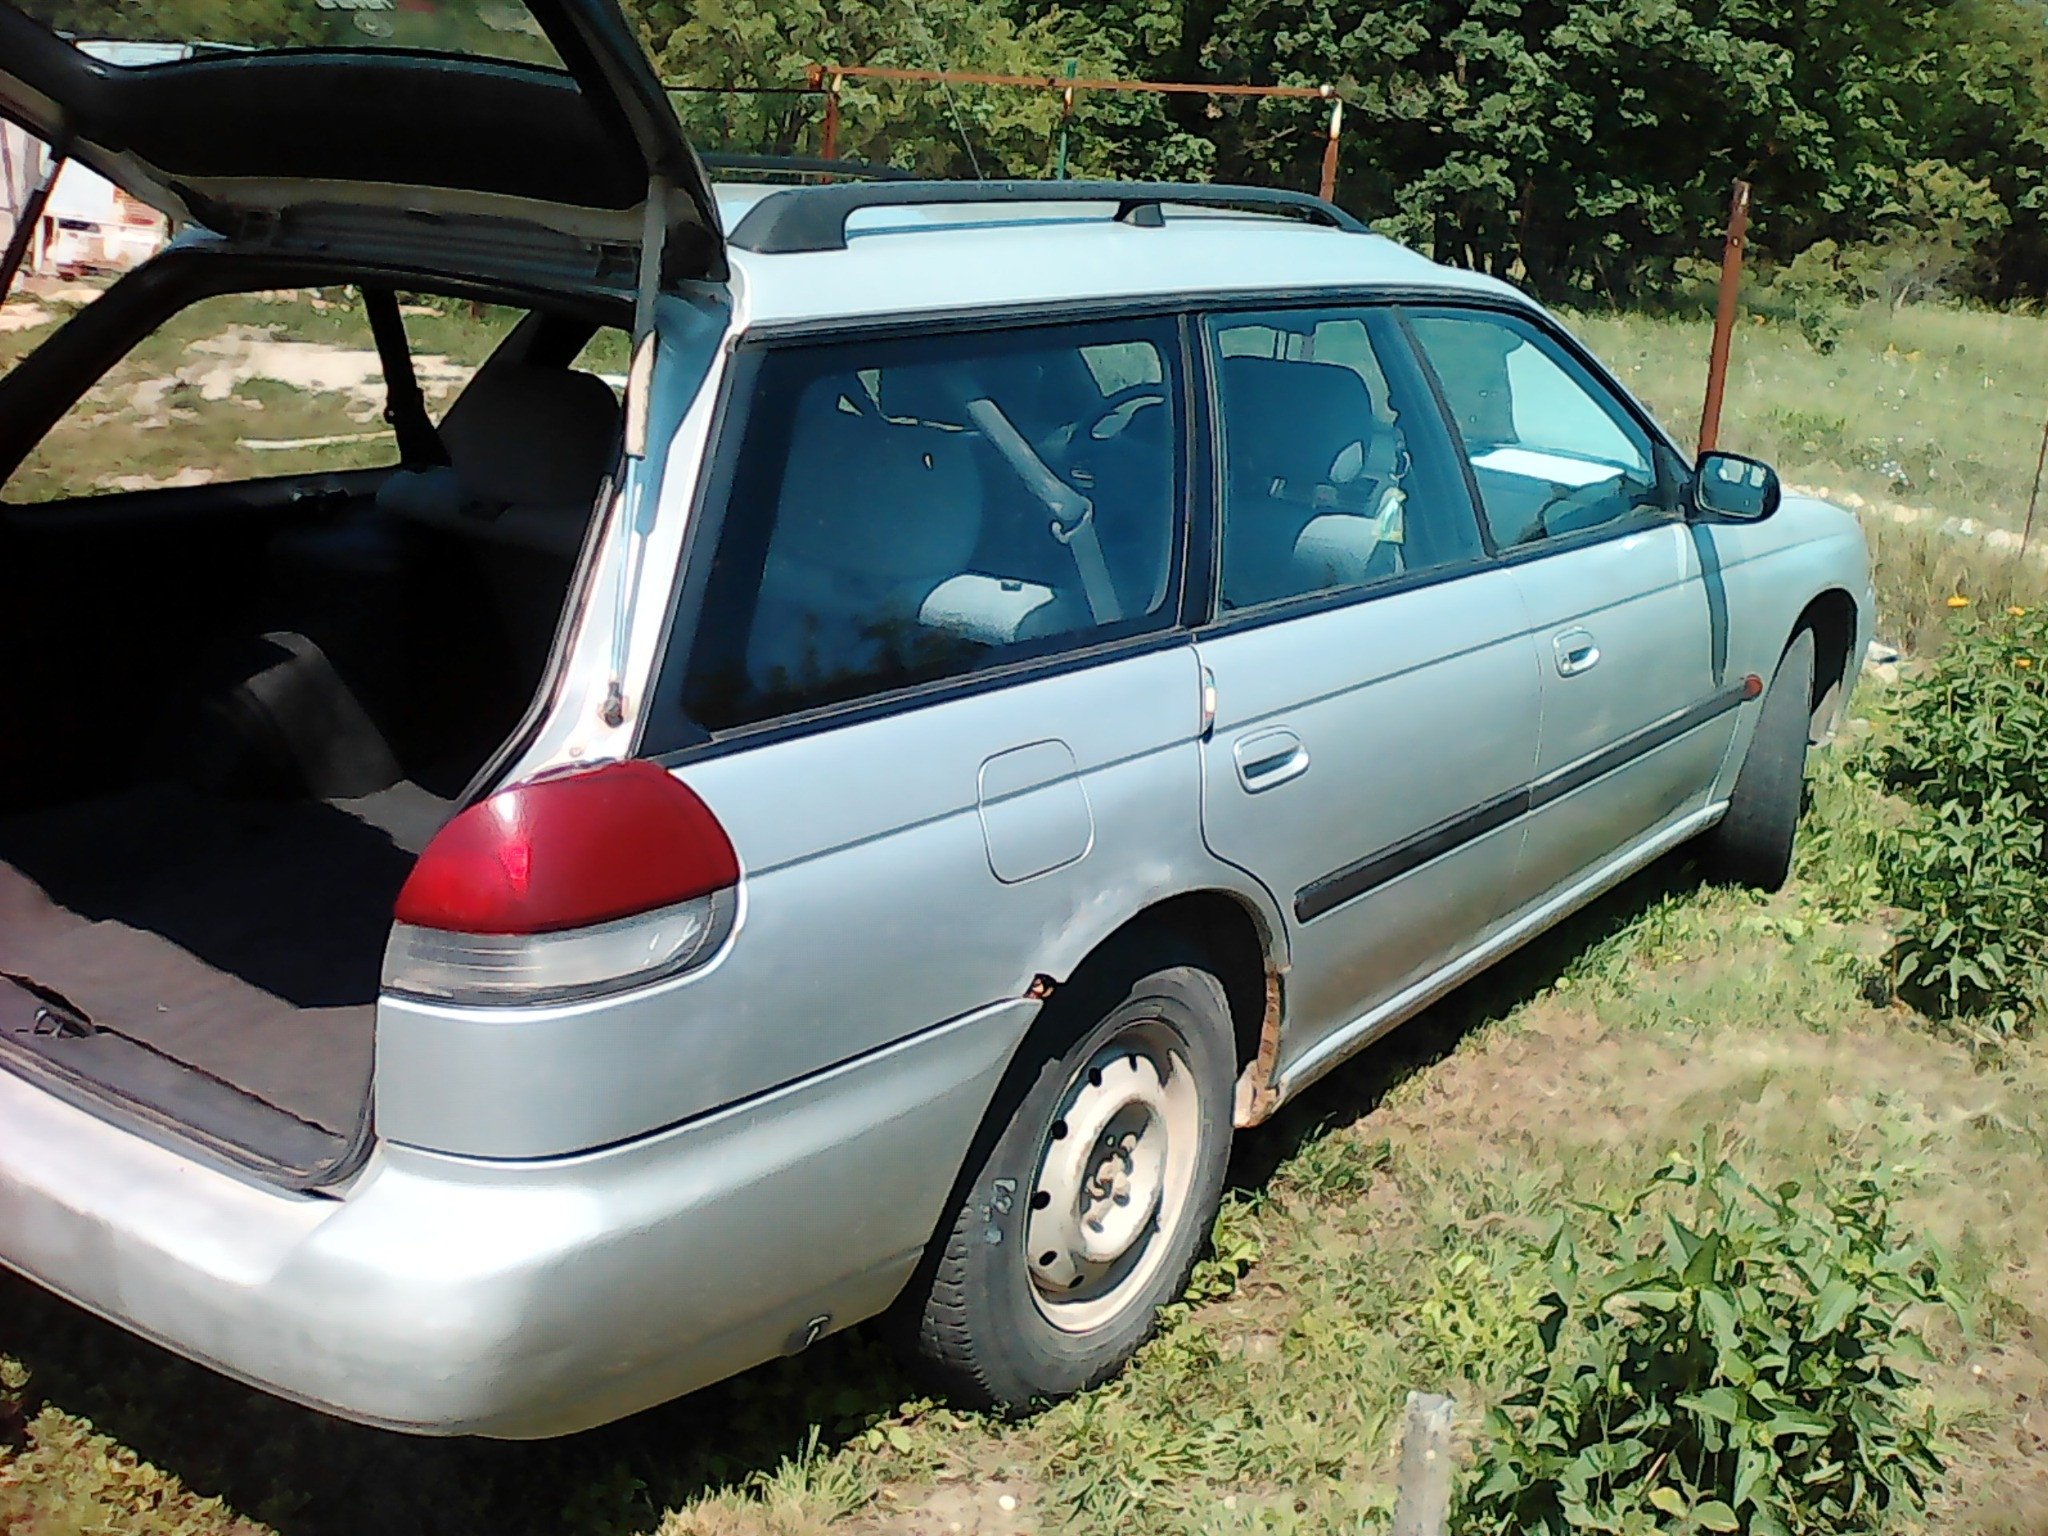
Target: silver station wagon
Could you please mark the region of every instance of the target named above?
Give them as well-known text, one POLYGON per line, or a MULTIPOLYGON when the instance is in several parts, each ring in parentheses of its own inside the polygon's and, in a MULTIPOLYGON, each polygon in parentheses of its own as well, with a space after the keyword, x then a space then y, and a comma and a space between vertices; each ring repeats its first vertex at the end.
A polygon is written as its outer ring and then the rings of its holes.
POLYGON ((544 0, 453 45, 340 48, 355 12, 305 4, 336 45, 121 68, 0 3, 0 110, 176 219, 183 233, 0 378, 0 655, 0 1260, 54 1292, 217 1370, 347 1418, 409 1431, 545 1437, 631 1413, 890 1310, 958 1399, 1016 1407, 1102 1381, 1182 1290, 1216 1208, 1232 1139, 1419 1008, 1666 851, 1690 842, 1718 876, 1773 886, 1787 875, 1806 752, 1840 714, 1873 620, 1859 526, 1733 455, 1691 459, 1544 311, 1499 282, 1432 264, 1318 200, 1274 191, 1160 185, 878 183, 713 188, 611 0, 544 0), (146 441, 208 463, 206 307, 313 294, 363 321, 388 454, 82 486, 66 467, 123 399, 161 404, 146 441), (482 365, 448 385, 422 294, 509 318, 482 365), (122 370, 155 347, 182 360, 168 395, 122 370))

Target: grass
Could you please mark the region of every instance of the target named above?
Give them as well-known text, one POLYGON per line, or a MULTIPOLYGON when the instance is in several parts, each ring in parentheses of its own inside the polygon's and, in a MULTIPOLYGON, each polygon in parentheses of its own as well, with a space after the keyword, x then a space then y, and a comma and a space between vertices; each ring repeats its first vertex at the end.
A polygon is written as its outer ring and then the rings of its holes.
MULTIPOLYGON (((1720 443, 1723 447, 1765 458, 1789 480, 1936 507, 1997 526, 2019 528, 2027 509, 2048 401, 2048 321, 2041 316, 1914 304, 1898 311, 1876 304, 1845 314, 1842 339, 1830 353, 1819 352, 1790 324, 1754 316, 1735 333, 1720 443)), ((1707 320, 1584 313, 1570 318, 1575 331, 1686 444, 1693 443, 1699 423, 1711 329, 1707 320)))
MULTIPOLYGON (((337 289, 217 297, 191 306, 139 345, 70 411, 9 480, 8 500, 33 503, 101 491, 375 467, 397 462, 396 439, 381 419, 382 385, 366 316, 349 291, 337 289), (265 356, 276 341, 301 354, 324 350, 326 365, 297 376, 293 359, 265 356), (277 378, 260 371, 268 366, 296 376, 277 378), (354 375, 355 388, 334 387, 354 375)), ((439 407, 509 329, 519 312, 436 300, 407 306, 406 327, 431 403, 439 407)), ((53 332, 70 307, 50 304, 51 323, 0 335, 0 373, 53 332)))
POLYGON ((1951 1441, 1949 1481, 1926 1528, 1998 1536, 2048 1524, 2048 1418, 2033 1406, 2048 1382, 2048 1192, 2038 1172, 2048 1134, 2048 1047, 2020 1041, 1989 1057, 1883 1000, 1884 921, 1866 876, 1880 804, 1841 765, 1842 748, 1822 765, 1798 884, 1777 899, 1701 889, 1670 860, 1394 1036, 1243 1144, 1213 1255, 1169 1327, 1120 1381, 1019 1423, 955 1411, 925 1399, 865 1330, 609 1429, 538 1446, 419 1442, 339 1425, 219 1380, 13 1281, 0 1288, 0 1355, 9 1359, 15 1450, 0 1453, 0 1529, 26 1536, 391 1532, 650 1532, 665 1536, 795 1536, 815 1532, 1293 1532, 1384 1529, 1401 1404, 1410 1388, 1451 1391, 1470 1425, 1507 1382, 1529 1302, 1518 1242, 1562 1203, 1627 1189, 1704 1129, 1759 1180, 1892 1168, 1905 1183, 1902 1218, 1950 1250, 1963 1317, 1936 1329, 1938 1363, 1926 1387, 1951 1441))
MULTIPOLYGON (((1860 511, 1871 541, 1885 639, 1911 649, 1937 638, 1947 599, 1959 593, 1988 604, 2048 601, 2048 566, 1943 523, 1957 520, 2008 532, 2022 528, 2031 496, 2048 400, 2048 317, 1920 304, 1895 311, 1877 304, 1844 314, 1840 342, 1821 353, 1790 323, 1753 315, 1735 335, 1720 445, 1773 462, 1788 484, 1815 489, 1860 511)), ((1568 317, 1573 328, 1685 445, 1695 442, 1712 327, 1706 320, 1597 312, 1568 317)), ((2048 549, 2048 526, 2042 526, 2033 548, 2048 549)))

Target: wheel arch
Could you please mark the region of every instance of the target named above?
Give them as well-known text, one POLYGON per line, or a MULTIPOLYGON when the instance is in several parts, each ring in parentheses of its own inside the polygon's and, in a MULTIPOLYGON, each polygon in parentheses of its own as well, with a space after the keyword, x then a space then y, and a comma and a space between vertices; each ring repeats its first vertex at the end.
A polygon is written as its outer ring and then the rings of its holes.
POLYGON ((1811 718, 1809 741, 1817 746, 1831 738, 1839 722, 1838 717, 1853 678, 1853 648, 1859 629, 1856 600, 1846 591, 1837 587, 1822 591, 1808 602, 1787 635, 1787 644, 1803 630, 1812 630, 1815 640, 1815 666, 1810 704, 1811 718))
POLYGON ((1284 959, 1281 942, 1264 914, 1238 894, 1220 887, 1185 892, 1151 903, 1101 938, 1058 984, 1068 984, 1086 968, 1113 962, 1120 950, 1161 934, 1193 941, 1215 965, 1230 1005, 1240 1069, 1257 1059, 1284 959))
MULTIPOLYGON (((1163 940, 1189 942, 1216 967, 1230 1010, 1237 1064, 1241 1071, 1235 1117, 1238 1126, 1254 1124, 1270 1112, 1272 1064, 1277 1054, 1281 1008, 1280 975, 1286 964, 1285 936, 1275 919, 1244 893, 1219 886, 1187 890, 1154 900, 1099 937, 1061 974, 1040 974, 1032 992, 1048 1001, 1012 1051, 1007 1070, 983 1112, 981 1123, 963 1156, 959 1173, 904 1294, 915 1295, 938 1261, 945 1231, 944 1211, 953 1209, 985 1154, 1004 1128, 1036 1063, 1074 1023, 1068 1011, 1056 1005, 1060 995, 1103 967, 1114 967, 1163 940), (1247 1103, 1262 1111, 1248 1117, 1247 1103)), ((902 1308, 896 1307, 896 1327, 903 1327, 902 1308)))

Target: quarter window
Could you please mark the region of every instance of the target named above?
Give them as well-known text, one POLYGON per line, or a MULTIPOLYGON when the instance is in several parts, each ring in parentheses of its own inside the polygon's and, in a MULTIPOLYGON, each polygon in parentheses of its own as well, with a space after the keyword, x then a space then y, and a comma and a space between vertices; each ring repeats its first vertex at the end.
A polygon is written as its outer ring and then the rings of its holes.
POLYGON ((1181 410, 1173 324, 1138 319, 1079 327, 1010 330, 768 350, 759 360, 684 687, 685 709, 698 724, 715 731, 1165 627, 1176 621, 1181 410))
POLYGON ((1437 375, 1477 484, 1494 545, 1506 549, 1614 524, 1640 513, 1668 511, 1671 502, 1660 482, 1652 439, 1607 388, 1545 332, 1521 317, 1481 311, 1412 312, 1413 331, 1437 375))
POLYGON ((1482 548, 1467 489, 1436 407, 1391 314, 1380 309, 1286 311, 1214 318, 1210 325, 1219 399, 1222 461, 1221 606, 1228 611, 1378 584, 1420 571, 1456 566, 1480 558, 1482 548))

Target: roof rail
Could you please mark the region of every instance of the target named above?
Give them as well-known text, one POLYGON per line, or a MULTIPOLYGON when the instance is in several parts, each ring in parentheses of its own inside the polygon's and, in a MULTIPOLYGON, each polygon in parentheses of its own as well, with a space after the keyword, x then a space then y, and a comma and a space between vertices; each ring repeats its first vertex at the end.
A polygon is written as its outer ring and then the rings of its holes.
POLYGON ((744 153, 708 152, 699 157, 706 168, 714 172, 738 171, 782 175, 835 177, 847 182, 908 181, 917 179, 915 173, 888 166, 860 161, 803 156, 744 153))
POLYGON ((1224 209, 1295 217, 1349 233, 1370 233, 1368 226, 1329 202, 1303 192, 1257 187, 1097 181, 886 181, 785 189, 760 200, 740 221, 728 237, 730 245, 765 254, 817 252, 846 249, 848 220, 858 211, 879 207, 1046 204, 1089 202, 1115 203, 1115 219, 1141 227, 1160 227, 1165 206, 1224 209))

